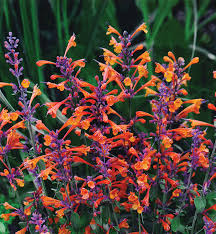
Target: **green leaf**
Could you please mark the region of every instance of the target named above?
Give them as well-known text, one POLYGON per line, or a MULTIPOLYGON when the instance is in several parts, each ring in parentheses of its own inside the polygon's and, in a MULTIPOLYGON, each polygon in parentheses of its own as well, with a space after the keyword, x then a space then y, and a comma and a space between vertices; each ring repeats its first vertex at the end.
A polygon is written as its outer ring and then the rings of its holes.
POLYGON ((0 223, 0 233, 5 233, 6 231, 5 225, 1 222, 0 223))
POLYGON ((185 232, 185 228, 184 227, 180 222, 180 218, 181 217, 177 216, 173 219, 169 221, 171 221, 171 227, 172 231, 176 232, 180 232, 184 233, 185 232))
POLYGON ((206 199, 207 200, 209 200, 216 199, 216 192, 211 192, 207 194, 206 199))
POLYGON ((178 228, 178 227, 180 224, 180 217, 179 216, 175 217, 173 220, 172 218, 171 225, 172 231, 176 232, 178 228))
POLYGON ((206 204, 206 199, 200 196, 201 197, 196 197, 194 200, 194 202, 196 209, 198 213, 202 212, 205 208, 206 204))
POLYGON ((71 221, 71 231, 75 231, 75 233, 83 233, 84 228, 89 224, 91 219, 91 214, 90 216, 88 212, 87 212, 84 214, 80 215, 75 212, 74 211, 71 215, 70 219, 71 221))

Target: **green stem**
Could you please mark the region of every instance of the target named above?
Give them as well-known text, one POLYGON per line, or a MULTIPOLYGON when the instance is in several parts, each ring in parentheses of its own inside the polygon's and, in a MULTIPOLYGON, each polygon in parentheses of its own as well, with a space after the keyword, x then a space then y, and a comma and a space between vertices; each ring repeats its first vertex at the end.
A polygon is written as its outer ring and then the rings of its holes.
POLYGON ((192 234, 194 234, 194 229, 197 217, 197 213, 198 214, 196 209, 195 213, 192 224, 191 233, 192 234))
MULTIPOLYGON (((191 61, 193 59, 195 52, 196 47, 197 35, 197 26, 198 22, 197 11, 197 4, 196 0, 193 0, 193 5, 194 21, 194 29, 193 44, 191 57, 191 61)), ((189 73, 191 68, 192 67, 189 67, 188 72, 189 73)))
POLYGON ((140 214, 138 214, 138 220, 139 230, 139 234, 141 234, 141 225, 140 214))

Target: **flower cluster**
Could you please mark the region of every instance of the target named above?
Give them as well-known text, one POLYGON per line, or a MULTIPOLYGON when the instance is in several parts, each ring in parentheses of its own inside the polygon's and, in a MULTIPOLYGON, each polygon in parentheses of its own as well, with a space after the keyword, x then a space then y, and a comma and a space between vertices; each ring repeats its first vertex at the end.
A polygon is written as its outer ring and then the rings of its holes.
MULTIPOLYGON (((13 189, 17 190, 17 185, 23 187, 25 176, 29 173, 34 180, 35 190, 25 198, 18 209, 5 202, 4 206, 12 212, 0 216, 6 220, 11 216, 18 216, 27 225, 17 233, 24 233, 33 229, 40 233, 72 233, 81 231, 87 233, 108 233, 112 231, 118 233, 136 233, 163 233, 171 231, 178 231, 173 223, 180 222, 180 217, 184 217, 184 221, 193 234, 198 213, 203 223, 199 227, 205 229, 207 233, 214 233, 216 225, 210 211, 216 210, 215 204, 201 207, 205 198, 212 190, 212 181, 216 176, 214 165, 214 151, 216 146, 206 135, 207 127, 216 128, 212 124, 193 119, 191 113, 199 114, 200 106, 207 100, 201 99, 188 99, 186 87, 191 78, 187 70, 191 65, 199 62, 199 58, 195 57, 186 66, 183 57, 176 58, 171 51, 163 58, 164 64, 155 63, 155 75, 149 76, 148 65, 151 60, 149 51, 143 51, 143 44, 132 46, 134 35, 140 32, 149 33, 144 23, 131 35, 126 32, 121 34, 110 25, 106 34, 112 34, 110 45, 114 47, 114 52, 103 48, 104 63, 98 62, 101 74, 95 75, 96 85, 91 84, 80 78, 80 74, 86 63, 85 59, 74 60, 67 57, 68 50, 76 45, 74 33, 71 37, 63 56, 57 57, 55 62, 41 60, 36 63, 38 66, 53 65, 60 73, 50 75, 51 82, 46 83, 49 89, 55 88, 63 93, 62 100, 46 103, 47 114, 55 119, 59 110, 67 119, 61 127, 56 129, 49 129, 46 124, 34 116, 39 103, 32 107, 33 100, 42 92, 35 85, 31 97, 28 97, 29 79, 21 80, 23 67, 19 67, 21 62, 16 51, 18 40, 10 33, 4 47, 9 51, 5 56, 8 63, 15 68, 9 70, 17 78, 17 84, 0 82, 0 87, 11 86, 15 95, 19 95, 19 110, 12 112, 2 109, 0 116, 1 145, 0 152, 0 160, 5 168, 0 175, 6 177, 13 189), (11 168, 9 154, 14 149, 24 151, 26 156, 19 167, 11 168), (133 114, 132 107, 138 92, 143 94, 147 108, 137 109, 133 114), (118 109, 118 104, 127 105, 129 111, 126 113, 118 109), (74 134, 80 138, 80 145, 73 145, 74 134), (86 217, 88 211, 88 217, 78 225, 76 220, 86 217), (191 213, 195 213, 193 220, 187 218, 191 213), (21 129, 26 135, 20 134, 21 129)), ((209 104, 210 109, 216 110, 214 104, 209 104)))

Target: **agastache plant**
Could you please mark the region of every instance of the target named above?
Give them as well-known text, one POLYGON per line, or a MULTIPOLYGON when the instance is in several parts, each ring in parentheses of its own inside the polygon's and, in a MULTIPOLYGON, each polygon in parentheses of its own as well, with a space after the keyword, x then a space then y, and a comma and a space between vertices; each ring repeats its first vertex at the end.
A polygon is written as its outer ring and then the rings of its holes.
MULTIPOLYGON (((12 212, 0 215, 5 220, 17 215, 27 225, 16 233, 34 232, 45 233, 146 233, 199 232, 203 230, 207 233, 214 233, 216 227, 215 216, 216 205, 206 201, 208 197, 213 197, 213 181, 216 177, 215 166, 215 145, 207 136, 207 129, 216 127, 212 124, 191 118, 191 113, 200 114, 200 106, 207 101, 201 98, 193 99, 186 98, 188 94, 186 87, 191 78, 187 70, 190 66, 199 62, 199 58, 195 57, 186 66, 183 57, 176 58, 172 51, 163 57, 164 64, 155 63, 155 75, 149 75, 147 64, 152 60, 149 51, 145 51, 142 44, 133 46, 134 36, 140 32, 149 33, 144 22, 131 34, 124 31, 122 35, 110 25, 106 34, 112 34, 110 43, 115 52, 103 48, 104 63, 98 62, 100 74, 94 74, 96 85, 91 84, 79 77, 86 64, 85 59, 74 60, 68 57, 68 49, 76 46, 75 33, 71 36, 63 56, 58 56, 54 62, 40 60, 36 62, 37 66, 54 65, 60 74, 52 74, 47 84, 48 88, 55 88, 64 93, 62 100, 46 103, 47 113, 55 120, 58 109, 67 119, 60 128, 51 129, 46 126, 46 122, 35 118, 34 115, 40 104, 32 105, 34 98, 42 93, 36 85, 29 100, 27 90, 30 84, 27 78, 21 81, 23 67, 17 53, 18 40, 10 33, 4 45, 9 52, 5 56, 9 64, 13 66, 10 70, 17 80, 18 85, 0 82, 0 87, 11 86, 15 95, 19 95, 20 110, 11 113, 2 108, 0 118, 1 122, 1 140, 7 144, 1 143, 0 159, 5 169, 0 175, 7 178, 14 191, 17 185, 23 187, 26 174, 30 173, 35 181, 35 190, 26 196, 19 209, 5 202, 4 207, 12 212), (26 151, 26 156, 19 168, 10 168, 8 154, 13 149, 26 151), (138 92, 150 107, 132 111, 132 104, 136 102, 138 92), (117 104, 125 105, 130 110, 126 114, 117 108, 117 104), (81 139, 79 145, 73 145, 74 134, 81 139), (26 127, 29 135, 23 136, 18 130, 23 131, 26 127), (20 117, 22 121, 13 124, 20 117), (8 124, 6 130, 2 130, 8 124)), ((209 109, 216 111, 214 104, 208 104, 209 109)))

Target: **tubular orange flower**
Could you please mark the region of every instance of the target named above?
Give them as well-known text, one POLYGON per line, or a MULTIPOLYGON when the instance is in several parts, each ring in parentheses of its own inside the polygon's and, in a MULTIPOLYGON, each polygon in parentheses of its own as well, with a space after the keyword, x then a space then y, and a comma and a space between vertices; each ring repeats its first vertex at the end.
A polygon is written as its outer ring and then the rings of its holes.
POLYGON ((75 38, 75 34, 73 34, 70 39, 68 43, 67 47, 65 51, 64 56, 65 57, 68 51, 72 46, 75 47, 76 45, 75 38))
POLYGON ((35 85, 33 89, 33 92, 29 102, 29 105, 30 107, 32 102, 36 96, 40 96, 41 94, 41 92, 37 85, 35 85))
POLYGON ((135 34, 141 31, 145 32, 143 33, 148 33, 147 27, 145 23, 144 23, 140 25, 134 32, 131 36, 131 38, 134 37, 135 34))
POLYGON ((7 86, 13 86, 15 84, 10 83, 0 82, 0 88, 7 86))
POLYGON ((121 36, 121 34, 115 29, 111 26, 109 24, 108 29, 106 34, 108 35, 112 33, 117 34, 119 36, 121 36))
POLYGON ((56 65, 56 63, 45 60, 40 60, 36 62, 36 65, 40 67, 41 66, 45 65, 46 64, 51 64, 56 65))
POLYGON ((199 61, 199 57, 196 57, 192 59, 190 63, 186 66, 185 66, 183 70, 185 70, 192 65, 198 63, 199 61))
POLYGON ((127 224, 127 219, 123 219, 121 222, 120 224, 119 222, 119 228, 124 228, 128 229, 129 227, 128 222, 127 224))

